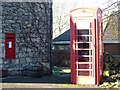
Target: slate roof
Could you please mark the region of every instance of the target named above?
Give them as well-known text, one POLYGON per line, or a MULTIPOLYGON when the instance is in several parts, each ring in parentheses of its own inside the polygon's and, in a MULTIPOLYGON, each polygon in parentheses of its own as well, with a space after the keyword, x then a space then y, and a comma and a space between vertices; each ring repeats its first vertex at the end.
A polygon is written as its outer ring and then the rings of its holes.
POLYGON ((54 39, 52 40, 55 41, 70 41, 70 30, 69 30, 65 31, 65 32, 54 39))
MULTIPOLYGON (((54 39, 53 40, 53 44, 70 44, 70 30, 67 30, 67 31, 60 35, 54 39)), ((120 43, 120 41, 118 37, 113 35, 109 35, 112 33, 109 31, 103 35, 107 35, 105 36, 104 37, 104 43, 120 43), (112 39, 110 39, 111 37, 112 39), (109 34, 108 35, 108 33, 109 33, 109 34), (113 38, 113 37, 114 37, 115 38, 113 38), (118 38, 118 39, 117 40, 117 38, 118 38)))

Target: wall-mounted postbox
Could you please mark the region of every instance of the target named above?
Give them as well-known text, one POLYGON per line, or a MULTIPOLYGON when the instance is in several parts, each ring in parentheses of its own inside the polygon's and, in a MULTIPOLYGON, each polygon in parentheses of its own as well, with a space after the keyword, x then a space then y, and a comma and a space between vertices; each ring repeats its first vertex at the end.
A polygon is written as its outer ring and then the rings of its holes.
POLYGON ((5 36, 5 58, 8 59, 15 59, 15 33, 6 33, 5 36))

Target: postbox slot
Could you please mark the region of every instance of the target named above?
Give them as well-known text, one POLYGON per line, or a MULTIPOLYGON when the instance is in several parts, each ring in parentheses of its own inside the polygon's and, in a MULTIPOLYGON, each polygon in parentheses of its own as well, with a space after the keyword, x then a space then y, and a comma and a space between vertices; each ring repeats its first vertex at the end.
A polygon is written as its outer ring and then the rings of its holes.
POLYGON ((12 37, 7 37, 7 39, 15 39, 12 37))

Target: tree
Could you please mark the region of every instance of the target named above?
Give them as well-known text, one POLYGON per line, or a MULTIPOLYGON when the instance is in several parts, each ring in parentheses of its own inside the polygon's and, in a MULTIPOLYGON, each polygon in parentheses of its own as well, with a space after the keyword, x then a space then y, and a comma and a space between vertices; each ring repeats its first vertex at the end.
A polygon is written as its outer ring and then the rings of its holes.
POLYGON ((53 0, 53 38, 59 36, 61 34, 65 31, 69 29, 69 10, 67 6, 68 5, 67 2, 57 2, 53 0))
POLYGON ((108 4, 106 6, 103 10, 103 22, 105 26, 104 29, 105 32, 106 30, 110 24, 110 20, 111 16, 117 16, 119 22, 120 16, 119 18, 120 12, 119 10, 120 6, 119 8, 120 2, 120 1, 116 0, 108 0, 108 1, 104 3, 108 4))

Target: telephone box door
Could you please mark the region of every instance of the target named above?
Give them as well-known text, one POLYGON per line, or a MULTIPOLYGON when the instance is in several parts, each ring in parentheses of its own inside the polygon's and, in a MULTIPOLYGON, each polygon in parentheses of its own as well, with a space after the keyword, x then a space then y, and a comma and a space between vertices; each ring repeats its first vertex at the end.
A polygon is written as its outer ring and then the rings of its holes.
POLYGON ((15 33, 6 33, 5 36, 5 55, 6 59, 15 59, 15 33))
POLYGON ((77 32, 75 36, 76 36, 76 46, 75 50, 77 51, 76 68, 76 83, 81 84, 95 84, 95 72, 94 67, 95 69, 94 65, 95 67, 94 51, 95 47, 94 46, 94 40, 93 35, 94 37, 94 31, 93 26, 94 28, 93 24, 94 26, 93 22, 94 24, 93 20, 84 20, 84 21, 83 25, 81 21, 78 22, 80 23, 77 23, 77 27, 76 32, 77 32), (87 26, 84 26, 85 25, 87 26), (83 26, 85 27, 82 27, 83 26))

